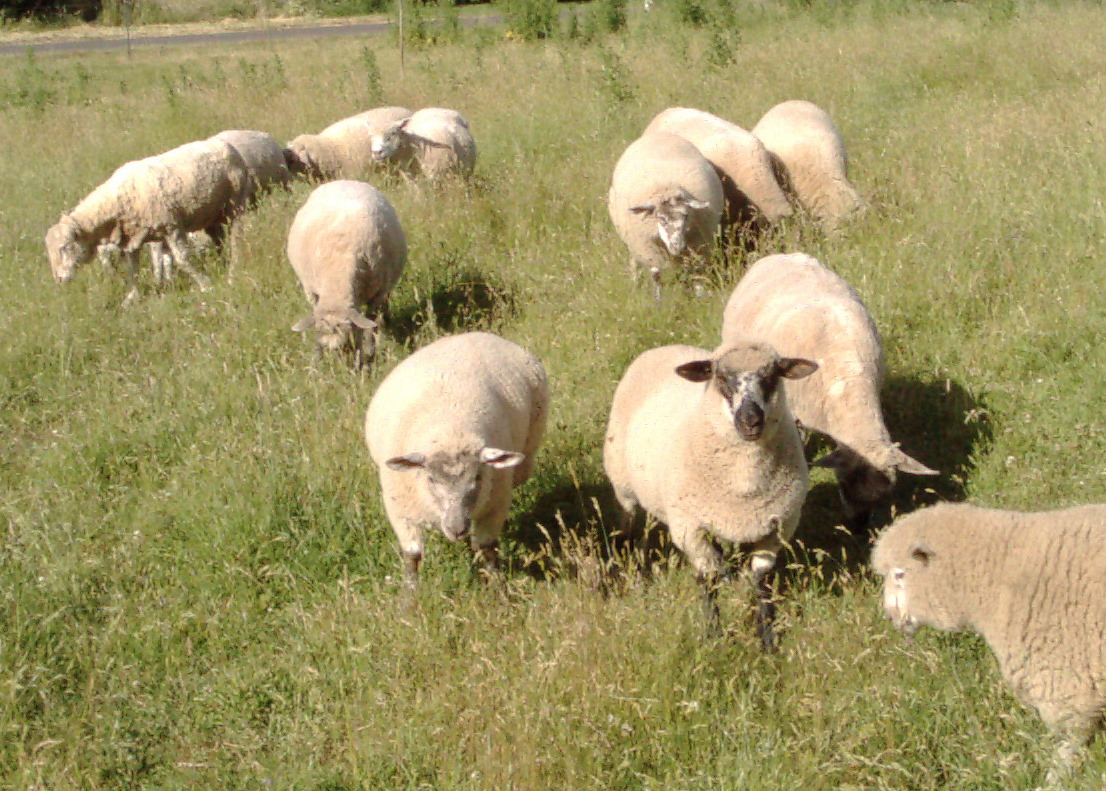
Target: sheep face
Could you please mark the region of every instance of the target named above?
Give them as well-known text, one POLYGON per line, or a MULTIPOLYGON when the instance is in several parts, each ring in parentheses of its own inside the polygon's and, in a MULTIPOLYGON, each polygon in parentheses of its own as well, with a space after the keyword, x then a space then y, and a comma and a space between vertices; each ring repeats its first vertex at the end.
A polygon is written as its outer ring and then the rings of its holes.
POLYGON ((374 357, 376 352, 376 335, 379 328, 378 322, 363 315, 360 311, 351 308, 339 311, 317 311, 293 325, 292 330, 298 332, 313 328, 317 346, 322 350, 334 351, 354 357, 359 365, 363 365, 374 357))
POLYGON ((492 494, 492 470, 507 469, 519 465, 525 458, 523 454, 490 447, 484 447, 478 451, 438 452, 428 455, 418 452, 390 459, 385 464, 392 470, 413 472, 422 478, 423 485, 419 487, 422 495, 438 518, 437 526, 448 540, 455 541, 467 537, 475 514, 481 512, 492 494))
POLYGON ((45 237, 45 244, 53 276, 58 283, 64 283, 71 280, 77 268, 90 260, 95 252, 95 245, 87 240, 73 221, 63 216, 61 220, 49 229, 45 237))
POLYGON ((949 559, 933 549, 932 544, 920 534, 925 531, 897 530, 898 523, 887 530, 875 545, 872 557, 873 568, 884 580, 883 605, 885 613, 895 627, 911 636, 919 626, 926 625, 945 631, 957 630, 966 626, 966 620, 958 610, 953 608, 948 593, 950 585, 955 579, 956 573, 949 568, 949 559))
POLYGON ((780 358, 767 344, 751 343, 728 349, 712 360, 693 361, 676 367, 677 375, 694 382, 708 382, 710 388, 722 398, 725 419, 732 422, 740 438, 746 441, 756 441, 761 437, 774 401, 778 397, 780 378, 800 379, 817 371, 817 364, 800 358, 780 358))
POLYGON ((374 133, 371 137, 370 145, 372 159, 377 162, 383 162, 394 156, 403 145, 404 141, 403 129, 406 121, 402 121, 389 127, 381 133, 374 133))
POLYGON ((635 205, 630 208, 631 212, 656 224, 658 238, 665 249, 673 257, 681 256, 686 248, 690 214, 693 210, 697 211, 709 208, 709 204, 696 199, 685 191, 681 190, 678 194, 653 202, 635 205))

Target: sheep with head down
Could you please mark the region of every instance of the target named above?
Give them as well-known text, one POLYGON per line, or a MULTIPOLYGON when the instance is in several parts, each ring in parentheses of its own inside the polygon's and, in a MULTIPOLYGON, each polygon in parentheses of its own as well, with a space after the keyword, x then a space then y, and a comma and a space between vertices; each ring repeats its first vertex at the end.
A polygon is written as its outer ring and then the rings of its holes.
POLYGON ((827 112, 813 103, 803 100, 789 100, 773 106, 758 122, 751 131, 763 144, 772 157, 778 180, 799 205, 824 228, 831 231, 838 229, 844 221, 864 209, 865 202, 848 178, 848 158, 843 138, 827 112))
POLYGON ((497 567, 498 541, 511 504, 512 489, 529 478, 546 425, 549 398, 547 376, 539 359, 524 348, 489 332, 469 332, 442 338, 411 354, 390 372, 373 395, 365 417, 365 439, 372 458, 378 469, 385 511, 398 540, 408 587, 414 589, 425 548, 425 530, 438 530, 450 541, 468 540, 485 573, 494 574, 497 567))
POLYGON ((1102 728, 1106 704, 1106 505, 1089 505, 1045 512, 1020 512, 946 503, 918 510, 895 521, 878 538, 872 552, 872 567, 883 580, 883 607, 895 626, 909 634, 924 625, 944 631, 969 630, 978 633, 992 650, 1004 678, 1021 701, 1035 709, 1047 726, 1061 737, 1055 763, 1048 773, 1048 786, 1058 786, 1081 750, 1102 728))
POLYGON ((715 242, 724 205, 723 189, 716 171, 693 144, 681 137, 667 132, 653 132, 643 136, 629 145, 616 164, 608 196, 608 211, 616 230, 629 249, 631 274, 634 281, 638 281, 642 268, 648 272, 653 284, 654 298, 660 300, 662 273, 674 267, 683 267, 710 254, 715 242))
POLYGON ((314 190, 294 217, 288 236, 287 255, 313 311, 292 326, 293 332, 314 331, 317 348, 340 351, 350 355, 357 367, 363 366, 375 355, 381 320, 386 311, 390 292, 398 281, 406 264, 407 246, 406 237, 394 208, 381 191, 364 182, 344 180, 325 183, 314 190))
POLYGON ((723 312, 722 339, 751 335, 763 339, 784 354, 813 360, 820 366, 814 376, 786 382, 791 412, 803 427, 832 438, 837 448, 813 464, 834 469, 849 529, 858 530, 868 525, 874 508, 891 494, 899 472, 917 475, 938 474, 904 453, 892 440, 881 413, 880 392, 884 374, 883 347, 875 323, 856 291, 842 278, 808 254, 776 254, 762 258, 747 270, 728 300, 723 312))

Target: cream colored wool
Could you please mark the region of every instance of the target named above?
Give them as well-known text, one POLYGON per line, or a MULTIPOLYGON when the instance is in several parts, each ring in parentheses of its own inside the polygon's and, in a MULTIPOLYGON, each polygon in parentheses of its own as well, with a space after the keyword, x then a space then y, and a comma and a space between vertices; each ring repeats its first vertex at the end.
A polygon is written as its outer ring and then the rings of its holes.
POLYGON ((825 110, 808 101, 790 100, 769 109, 752 130, 773 157, 780 181, 803 208, 828 230, 837 229, 842 222, 864 208, 864 201, 847 177, 848 159, 843 138, 825 110))
POLYGON ((408 177, 421 177, 432 180, 440 179, 450 174, 467 177, 473 172, 477 159, 477 147, 467 121, 458 111, 445 108, 430 107, 419 110, 406 119, 400 120, 374 133, 372 145, 374 157, 379 161, 386 161, 408 177))
POLYGON ((329 180, 342 178, 353 179, 366 177, 379 168, 372 157, 372 136, 394 123, 410 116, 412 112, 405 107, 386 106, 372 109, 338 121, 330 125, 317 134, 304 134, 293 139, 286 145, 286 156, 290 170, 295 174, 319 180, 329 180))
POLYGON ((1092 505, 1045 512, 1026 513, 983 508, 967 504, 940 504, 903 516, 883 532, 873 548, 872 567, 884 580, 884 608, 896 627, 911 632, 923 625, 945 631, 970 630, 982 636, 995 655, 1002 675, 1022 701, 1035 709, 1048 727, 1062 737, 1056 764, 1050 772, 1050 783, 1057 783, 1082 747, 1103 727, 1103 713, 1106 709, 1106 505, 1092 505))

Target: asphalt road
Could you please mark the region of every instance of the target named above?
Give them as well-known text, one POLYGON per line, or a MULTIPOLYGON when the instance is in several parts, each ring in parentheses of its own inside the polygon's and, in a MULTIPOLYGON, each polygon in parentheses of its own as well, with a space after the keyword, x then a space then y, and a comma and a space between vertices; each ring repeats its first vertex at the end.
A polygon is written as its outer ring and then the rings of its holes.
MULTIPOLYGON (((353 23, 355 24, 284 27, 272 27, 209 33, 154 36, 132 35, 129 42, 131 47, 206 45, 216 44, 252 43, 281 40, 320 38, 380 34, 394 26, 391 22, 353 23)), ((67 53, 87 51, 121 50, 127 48, 128 40, 125 35, 111 38, 12 43, 0 44, 0 55, 25 54, 29 49, 38 54, 67 53)), ((478 17, 462 17, 459 22, 466 26, 494 23, 503 20, 498 14, 478 17)))

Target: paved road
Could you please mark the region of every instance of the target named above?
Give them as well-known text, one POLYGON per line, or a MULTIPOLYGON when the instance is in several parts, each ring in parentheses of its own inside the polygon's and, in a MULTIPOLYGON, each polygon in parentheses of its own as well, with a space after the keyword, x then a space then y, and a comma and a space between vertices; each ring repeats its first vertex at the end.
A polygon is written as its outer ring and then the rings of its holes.
MULTIPOLYGON (((372 22, 340 25, 329 25, 286 27, 272 27, 209 33, 154 36, 132 35, 129 44, 134 47, 248 43, 280 40, 380 34, 393 26, 392 22, 372 22)), ((119 50, 127 48, 127 38, 123 36, 99 39, 81 39, 45 42, 25 42, 0 44, 0 55, 25 54, 29 49, 38 54, 65 53, 87 51, 119 50)), ((466 26, 495 23, 503 20, 499 14, 477 17, 462 17, 459 22, 466 26)))

